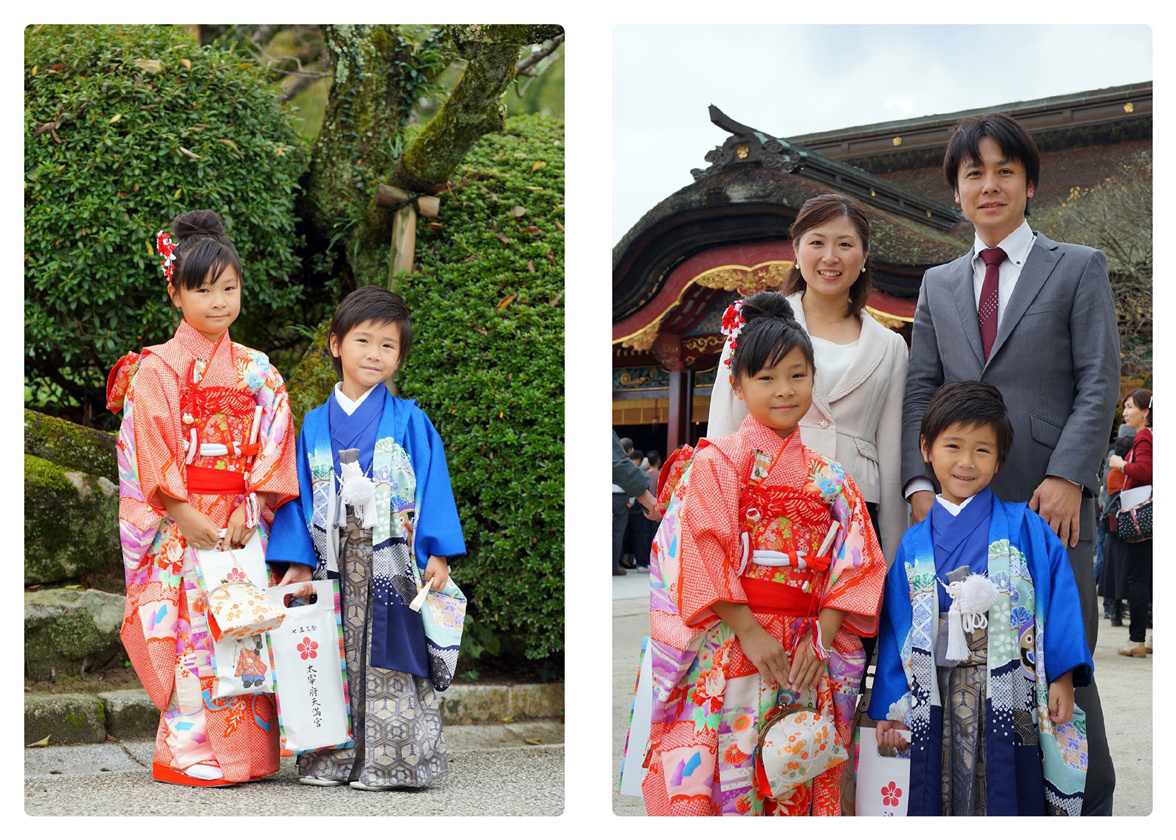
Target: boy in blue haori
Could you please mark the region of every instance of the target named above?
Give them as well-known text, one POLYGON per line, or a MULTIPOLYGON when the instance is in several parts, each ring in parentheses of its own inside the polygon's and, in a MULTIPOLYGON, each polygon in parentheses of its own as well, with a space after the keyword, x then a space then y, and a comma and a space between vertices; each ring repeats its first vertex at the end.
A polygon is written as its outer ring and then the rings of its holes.
POLYGON ((355 747, 307 752, 298 757, 299 782, 325 786, 348 784, 363 791, 425 787, 446 775, 448 764, 435 688, 444 688, 452 677, 458 650, 428 648, 420 614, 408 608, 418 591, 415 564, 435 590, 443 588, 448 578, 448 561, 466 552, 440 437, 416 402, 393 396, 382 383, 400 367, 412 344, 409 312, 398 294, 371 285, 352 292, 337 309, 329 331, 329 347, 340 381, 327 403, 307 413, 298 441, 300 504, 287 504, 274 524, 267 562, 304 564, 303 579, 339 578, 346 661, 355 747))
POLYGON ((929 402, 921 427, 921 449, 942 489, 927 518, 906 531, 886 582, 879 634, 877 670, 868 715, 878 721, 878 746, 911 747, 909 815, 1079 814, 1081 809, 1087 762, 1084 714, 1074 706, 1074 687, 1089 684, 1094 669, 1083 631, 1078 593, 1064 546, 1042 518, 1025 504, 1000 502, 987 487, 1012 446, 1012 429, 1000 391, 985 382, 959 381, 943 386, 929 402))

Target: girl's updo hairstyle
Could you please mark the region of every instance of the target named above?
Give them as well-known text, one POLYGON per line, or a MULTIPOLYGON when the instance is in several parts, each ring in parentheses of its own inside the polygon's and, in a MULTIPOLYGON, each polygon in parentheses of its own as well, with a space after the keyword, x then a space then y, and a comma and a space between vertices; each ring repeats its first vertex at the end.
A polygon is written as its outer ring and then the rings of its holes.
POLYGON ((731 374, 737 380, 744 375, 753 375, 766 368, 773 367, 795 348, 801 349, 814 375, 816 370, 812 345, 808 334, 795 318, 794 312, 785 295, 777 291, 762 291, 743 300, 742 315, 745 323, 736 341, 736 347, 731 360, 731 374))
POLYGON ((1138 388, 1129 393, 1125 399, 1131 399, 1134 406, 1139 410, 1145 412, 1146 418, 1146 425, 1149 429, 1153 424, 1153 416, 1152 412, 1153 394, 1151 390, 1144 388, 1138 388))
POLYGON ((170 232, 175 245, 176 260, 173 271, 173 287, 194 290, 203 286, 207 277, 216 278, 229 267, 235 269, 237 276, 243 280, 241 261, 235 246, 227 237, 220 217, 212 209, 191 210, 179 215, 173 220, 170 232))
MULTIPOLYGON (((839 194, 827 194, 811 198, 803 204, 788 234, 795 250, 800 240, 809 230, 839 217, 847 217, 853 225, 866 255, 862 271, 849 289, 847 315, 859 316, 868 299, 872 286, 869 252, 869 221, 862 206, 849 197, 839 194)), ((786 295, 802 293, 808 288, 800 270, 799 261, 795 261, 781 289, 786 295)))

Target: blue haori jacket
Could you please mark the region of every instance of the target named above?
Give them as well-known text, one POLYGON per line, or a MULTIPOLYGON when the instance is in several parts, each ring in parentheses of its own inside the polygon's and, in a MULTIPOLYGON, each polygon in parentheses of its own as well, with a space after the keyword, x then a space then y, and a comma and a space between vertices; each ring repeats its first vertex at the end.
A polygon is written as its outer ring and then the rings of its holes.
MULTIPOLYGON (((382 385, 364 401, 382 400, 381 413, 373 433, 370 479, 374 482, 378 518, 372 528, 373 557, 371 575, 372 627, 370 665, 429 678, 430 672, 421 617, 407 607, 416 593, 417 569, 424 569, 430 555, 452 558, 465 554, 465 545, 439 434, 416 402, 395 397, 382 385)), ((297 445, 300 499, 277 510, 266 560, 275 563, 301 563, 315 567, 315 579, 339 577, 338 555, 336 451, 340 442, 333 436, 330 422, 332 397, 327 402, 306 414, 297 445)), ((356 447, 353 438, 346 446, 356 447)))

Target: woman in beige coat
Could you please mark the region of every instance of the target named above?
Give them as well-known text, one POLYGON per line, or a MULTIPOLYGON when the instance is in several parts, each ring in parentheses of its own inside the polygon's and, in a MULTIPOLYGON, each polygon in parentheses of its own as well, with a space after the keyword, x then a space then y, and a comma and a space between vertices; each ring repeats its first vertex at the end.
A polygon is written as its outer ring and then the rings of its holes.
MULTIPOLYGON (((870 288, 868 219, 859 205, 845 196, 834 194, 815 197, 804 203, 790 231, 796 256, 794 267, 781 290, 787 294, 797 318, 812 339, 817 367, 812 406, 800 423, 802 441, 808 448, 836 458, 857 484, 864 497, 888 563, 893 561, 900 538, 908 523, 908 508, 901 492, 901 421, 908 352, 904 339, 876 322, 864 309, 870 288)), ((746 413, 745 405, 734 396, 728 381, 725 349, 711 399, 707 438, 717 438, 736 432, 746 413)))

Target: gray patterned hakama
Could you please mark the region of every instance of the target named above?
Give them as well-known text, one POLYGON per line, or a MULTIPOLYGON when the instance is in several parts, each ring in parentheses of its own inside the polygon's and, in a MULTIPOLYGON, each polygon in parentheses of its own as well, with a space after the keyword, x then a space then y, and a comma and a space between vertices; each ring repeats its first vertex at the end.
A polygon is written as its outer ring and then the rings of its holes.
POLYGON ((447 776, 448 761, 442 730, 439 702, 429 678, 370 666, 372 541, 370 529, 363 529, 349 508, 347 526, 340 529, 340 572, 342 620, 353 730, 356 742, 353 748, 317 751, 300 755, 297 760, 299 775, 349 782, 357 781, 366 786, 425 787, 447 776))
MULTIPOLYGON (((988 632, 986 627, 965 634, 969 651, 968 659, 944 668, 945 662, 937 662, 937 675, 943 711, 942 772, 942 814, 946 816, 957 815, 985 815, 987 807, 985 776, 985 703, 987 687, 987 662, 988 632)), ((939 637, 945 649, 948 630, 946 613, 940 613, 939 637)))

